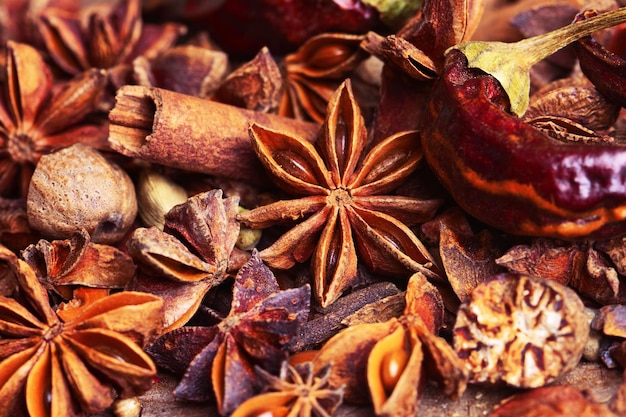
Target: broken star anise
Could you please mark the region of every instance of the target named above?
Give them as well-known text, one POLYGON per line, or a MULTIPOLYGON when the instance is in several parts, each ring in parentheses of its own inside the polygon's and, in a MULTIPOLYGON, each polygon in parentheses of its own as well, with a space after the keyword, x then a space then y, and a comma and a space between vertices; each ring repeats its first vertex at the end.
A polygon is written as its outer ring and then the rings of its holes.
POLYGON ((431 256, 409 227, 432 218, 440 202, 396 195, 387 195, 413 172, 423 156, 416 131, 399 132, 380 142, 365 155, 367 133, 359 107, 354 98, 348 79, 338 89, 329 104, 329 111, 316 144, 256 125, 250 127, 253 149, 278 186, 289 193, 300 197, 296 199, 280 201, 254 209, 237 217, 245 224, 254 228, 266 228, 272 225, 306 219, 287 232, 269 247, 261 252, 262 259, 272 267, 287 269, 312 257, 313 285, 315 298, 324 307, 329 305, 357 282, 357 260, 362 260, 374 273, 405 274, 419 270, 431 278, 439 272, 431 256))
POLYGON ((33 270, 5 247, 0 247, 0 261, 6 273, 0 279, 15 279, 18 285, 12 297, 0 296, 0 400, 3 415, 28 415, 35 417, 79 416, 104 410, 119 396, 124 397, 138 395, 150 389, 156 373, 156 366, 142 348, 155 339, 162 326, 162 299, 153 295, 134 292, 123 292, 101 298, 85 308, 74 318, 65 323, 51 306, 46 290, 39 283, 33 270))
POLYGON ((302 324, 307 320, 310 306, 310 289, 309 285, 281 291, 273 274, 254 250, 250 259, 239 271, 234 280, 233 295, 230 313, 221 321, 212 327, 188 326, 175 329, 161 336, 149 350, 158 366, 173 372, 185 374, 173 393, 177 398, 195 401, 216 400, 220 415, 227 415, 233 412, 240 404, 258 391, 258 378, 253 367, 260 366, 270 372, 277 372, 281 362, 285 360, 302 324))
POLYGON ((166 331, 182 326, 194 315, 208 291, 219 284, 225 279, 230 255, 237 240, 240 227, 235 218, 238 208, 238 197, 222 198, 222 190, 213 190, 190 197, 185 203, 173 207, 165 216, 164 231, 156 227, 135 229, 127 243, 128 252, 139 266, 140 272, 130 282, 126 289, 147 292, 161 296, 165 301, 165 325, 166 331))
POLYGON ((136 268, 130 256, 115 247, 92 242, 89 235, 84 229, 75 233, 69 239, 49 241, 42 239, 37 242, 26 247, 21 253, 22 258, 35 272, 38 279, 44 287, 57 293, 68 299, 72 298, 71 293, 75 286, 95 288, 124 288, 135 273, 136 268))
POLYGON ((105 84, 105 74, 95 69, 81 73, 67 83, 55 83, 50 70, 37 50, 27 44, 8 42, 6 59, 5 72, 0 78, 5 80, 1 85, 4 94, 0 98, 0 195, 7 197, 26 197, 34 166, 42 155, 77 142, 82 142, 98 148, 104 147, 107 136, 107 126, 103 123, 87 121, 86 116, 94 112, 105 84))

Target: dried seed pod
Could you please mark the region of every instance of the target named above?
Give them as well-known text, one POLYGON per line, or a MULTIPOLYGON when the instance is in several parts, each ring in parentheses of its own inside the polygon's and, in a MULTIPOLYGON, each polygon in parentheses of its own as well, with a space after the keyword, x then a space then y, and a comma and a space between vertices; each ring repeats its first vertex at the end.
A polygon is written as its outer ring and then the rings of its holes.
POLYGON ((83 228, 89 232, 92 241, 96 243, 113 243, 121 240, 134 221, 137 211, 137 205, 133 183, 127 174, 118 166, 110 162, 95 149, 82 143, 78 143, 54 153, 42 157, 33 174, 28 192, 27 205, 27 213, 29 222, 32 227, 48 237, 59 238, 68 238, 74 233, 83 228))
POLYGON ((545 116, 563 117, 592 130, 600 130, 607 129, 614 124, 619 112, 619 106, 607 100, 586 77, 569 77, 554 81, 535 93, 530 99, 530 105, 524 116, 524 120, 531 120, 538 117, 545 116))
POLYGON ((527 388, 543 386, 574 368, 580 360, 588 338, 589 328, 584 305, 574 291, 559 283, 528 275, 504 273, 497 275, 477 286, 466 301, 460 306, 454 330, 454 346, 460 357, 465 360, 470 373, 470 382, 504 383, 514 386, 527 388))
POLYGON ((422 364, 424 357, 421 343, 417 336, 415 329, 398 325, 393 332, 380 340, 372 349, 368 357, 367 370, 367 379, 374 409, 377 416, 413 416, 417 410, 420 386, 423 382, 421 377, 422 364))

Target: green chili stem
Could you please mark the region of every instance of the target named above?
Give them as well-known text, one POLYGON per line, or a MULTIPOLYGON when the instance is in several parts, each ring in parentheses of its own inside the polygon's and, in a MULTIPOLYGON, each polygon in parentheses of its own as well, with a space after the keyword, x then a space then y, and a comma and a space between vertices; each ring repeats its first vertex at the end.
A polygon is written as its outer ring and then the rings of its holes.
POLYGON ((544 34, 522 40, 514 43, 515 47, 524 51, 526 59, 531 65, 540 61, 573 42, 581 38, 600 30, 608 28, 626 22, 626 6, 618 9, 607 12, 573 24, 568 25, 544 34))
POLYGON ((508 94, 512 112, 520 116, 524 114, 529 104, 530 81, 529 74, 530 69, 533 65, 567 45, 596 31, 626 22, 626 6, 555 30, 548 33, 513 43, 473 41, 463 43, 452 47, 464 53, 468 60, 468 67, 479 68, 496 78, 508 94))

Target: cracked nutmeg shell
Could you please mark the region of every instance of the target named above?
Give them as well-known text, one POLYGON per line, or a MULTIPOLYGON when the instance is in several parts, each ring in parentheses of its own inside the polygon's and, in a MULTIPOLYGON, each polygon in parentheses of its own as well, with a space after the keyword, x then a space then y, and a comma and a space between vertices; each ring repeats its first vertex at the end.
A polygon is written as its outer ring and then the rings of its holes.
POLYGON ((132 224, 137 213, 137 204, 134 187, 131 179, 120 167, 110 162, 95 149, 85 144, 78 143, 53 153, 42 157, 33 174, 29 188, 27 200, 27 213, 30 226, 48 237, 59 238, 68 238, 83 227, 89 233, 92 242, 108 244, 117 242, 122 239, 132 224))
POLYGON ((470 372, 470 381, 476 383, 506 384, 517 387, 534 388, 550 383, 576 366, 581 357, 588 338, 589 328, 583 303, 574 291, 558 282, 523 274, 502 273, 477 286, 465 302, 461 304, 454 329, 454 346, 460 358, 464 359, 470 372))

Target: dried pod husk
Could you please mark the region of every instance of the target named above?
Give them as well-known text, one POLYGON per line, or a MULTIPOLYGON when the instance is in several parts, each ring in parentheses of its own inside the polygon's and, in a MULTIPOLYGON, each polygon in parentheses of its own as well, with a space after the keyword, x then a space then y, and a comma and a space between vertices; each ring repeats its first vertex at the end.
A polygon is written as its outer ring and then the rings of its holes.
POLYGON ((605 335, 619 338, 626 339, 626 306, 621 304, 614 304, 612 305, 607 305, 600 308, 597 314, 593 319, 591 324, 593 329, 601 331, 605 335))
POLYGON ((394 319, 393 324, 395 330, 375 344, 370 353, 367 364, 367 379, 373 407, 377 416, 413 416, 417 410, 419 394, 424 382, 422 368, 423 358, 422 345, 413 327, 406 328, 394 319))
POLYGON ((470 373, 470 381, 475 383, 506 384, 513 386, 527 388, 539 387, 549 383, 573 369, 579 362, 588 339, 589 329, 585 308, 577 294, 569 288, 556 282, 528 275, 504 273, 495 276, 476 287, 467 300, 460 306, 454 328, 454 346, 460 358, 464 359, 470 373))
POLYGON ((353 326, 345 329, 328 340, 322 347, 313 361, 315 370, 330 365, 331 373, 329 379, 329 386, 334 389, 345 385, 344 401, 349 403, 360 404, 369 402, 369 398, 364 393, 368 392, 367 373, 367 364, 369 355, 372 349, 377 342, 392 332, 400 323, 395 319, 382 323, 371 323, 353 326))
POLYGON ((404 316, 415 316, 419 317, 429 331, 436 333, 443 327, 444 317, 444 304, 442 296, 436 287, 428 281, 426 276, 420 272, 416 272, 409 279, 405 296, 406 305, 404 311, 404 316))
MULTIPOLYGON (((599 91, 612 101, 622 107, 626 107, 626 61, 624 57, 606 48, 591 36, 587 36, 574 43, 574 48, 579 59, 580 67, 583 72, 596 87, 599 91)), ((595 11, 588 10, 577 15, 575 21, 583 21, 597 15, 595 11)), ((622 27, 619 27, 614 30, 621 31, 626 30, 622 27)))
POLYGON ((212 99, 224 103, 260 112, 269 113, 275 112, 278 108, 283 87, 283 82, 279 67, 273 58, 268 48, 264 46, 252 60, 242 65, 229 74, 214 94, 212 99))
POLYGON ((593 131, 605 130, 611 127, 616 121, 620 107, 602 95, 594 85, 586 77, 568 77, 552 82, 531 96, 529 107, 524 115, 524 120, 528 121, 538 117, 545 116, 564 118, 593 131))
POLYGON ((183 187, 177 184, 166 176, 152 170, 145 170, 140 173, 137 184, 137 193, 138 213, 142 221, 146 227, 154 226, 163 231, 165 220, 165 215, 170 209, 176 205, 181 204, 187 201, 187 193, 183 187))

